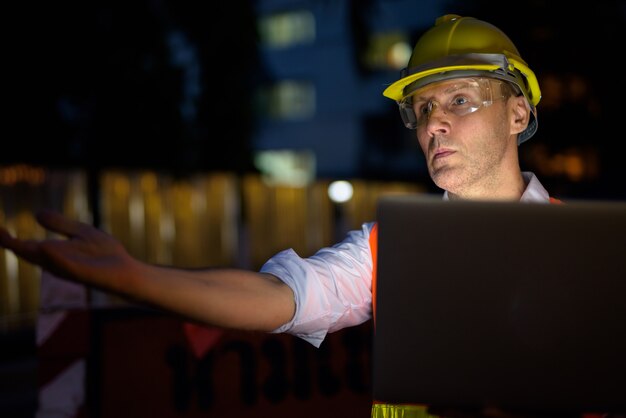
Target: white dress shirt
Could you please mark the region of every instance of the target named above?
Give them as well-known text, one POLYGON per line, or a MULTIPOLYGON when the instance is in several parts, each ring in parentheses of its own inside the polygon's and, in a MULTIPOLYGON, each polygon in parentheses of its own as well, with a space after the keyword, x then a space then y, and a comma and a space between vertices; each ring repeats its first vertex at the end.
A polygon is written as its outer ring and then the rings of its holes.
MULTIPOLYGON (((288 285, 294 292, 296 311, 292 320, 271 332, 276 333, 287 333, 300 337, 318 348, 327 334, 346 327, 359 325, 372 317, 372 279, 373 263, 369 240, 370 232, 375 222, 362 223, 361 229, 349 232, 344 240, 330 247, 323 248, 310 257, 302 258, 292 249, 283 250, 271 258, 262 266, 261 272, 273 274, 288 285)), ((542 202, 549 203, 550 196, 533 173, 523 172, 523 177, 527 185, 520 202, 542 202)), ((448 199, 447 191, 442 199, 448 199)))

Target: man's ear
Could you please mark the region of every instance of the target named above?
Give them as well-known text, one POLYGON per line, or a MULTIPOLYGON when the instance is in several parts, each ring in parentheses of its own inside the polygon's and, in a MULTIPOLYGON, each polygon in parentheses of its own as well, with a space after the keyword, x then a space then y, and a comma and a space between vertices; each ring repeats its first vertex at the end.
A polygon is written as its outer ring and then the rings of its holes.
POLYGON ((520 133, 525 130, 528 125, 530 118, 530 109, 528 104, 524 96, 519 96, 510 98, 509 104, 510 108, 511 134, 516 134, 520 133))

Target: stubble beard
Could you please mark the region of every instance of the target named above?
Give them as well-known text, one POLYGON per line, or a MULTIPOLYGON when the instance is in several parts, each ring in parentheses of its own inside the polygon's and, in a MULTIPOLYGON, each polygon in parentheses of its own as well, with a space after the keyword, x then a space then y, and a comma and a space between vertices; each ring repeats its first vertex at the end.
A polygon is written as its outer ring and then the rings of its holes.
MULTIPOLYGON (((464 148, 454 147, 456 153, 451 156, 451 161, 447 161, 441 166, 435 169, 431 161, 428 166, 431 179, 435 185, 451 194, 462 198, 483 195, 497 189, 501 177, 499 173, 504 152, 504 148, 493 146, 502 140, 502 132, 493 132, 490 138, 479 142, 483 145, 474 148, 472 153, 468 154, 464 148)), ((440 146, 446 146, 447 139, 435 138, 431 143, 431 149, 440 146)))

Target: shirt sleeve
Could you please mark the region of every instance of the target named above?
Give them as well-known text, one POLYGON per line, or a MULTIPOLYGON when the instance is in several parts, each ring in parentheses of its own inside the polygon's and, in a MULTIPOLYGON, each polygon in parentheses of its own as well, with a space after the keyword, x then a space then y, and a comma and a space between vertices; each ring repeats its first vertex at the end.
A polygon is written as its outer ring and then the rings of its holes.
POLYGON ((364 223, 361 229, 349 232, 344 240, 330 247, 323 248, 310 257, 302 258, 292 249, 283 250, 271 258, 262 266, 261 272, 272 274, 287 284, 294 292, 296 311, 291 321, 272 331, 272 333, 288 333, 299 337, 319 348, 327 333, 360 324, 371 318, 372 312, 372 255, 369 243, 369 235, 374 223, 364 223))

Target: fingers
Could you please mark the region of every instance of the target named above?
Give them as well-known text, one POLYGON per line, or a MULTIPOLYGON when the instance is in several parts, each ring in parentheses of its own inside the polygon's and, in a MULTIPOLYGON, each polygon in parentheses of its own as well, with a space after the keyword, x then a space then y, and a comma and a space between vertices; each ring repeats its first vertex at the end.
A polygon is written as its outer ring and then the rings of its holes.
MULTIPOLYGON (((70 219, 58 212, 48 209, 37 212, 36 217, 38 223, 48 230, 70 237, 74 237, 84 228, 84 224, 70 219)), ((20 245, 21 240, 16 239, 7 231, 5 227, 0 226, 0 246, 14 248, 20 245)))
POLYGON ((38 241, 31 240, 22 240, 12 237, 4 228, 0 227, 0 247, 6 248, 14 252, 17 256, 21 257, 30 262, 41 265, 42 261, 42 257, 38 241))
POLYGON ((51 210, 41 210, 36 215, 36 219, 42 226, 51 231, 70 237, 78 236, 81 230, 84 229, 84 224, 80 222, 70 219, 58 212, 51 210))
MULTIPOLYGON (((19 257, 29 262, 40 266, 51 271, 57 268, 55 264, 54 258, 59 256, 65 258, 64 252, 68 247, 62 243, 69 242, 65 240, 47 239, 42 240, 34 239, 22 239, 14 236, 7 231, 4 227, 0 227, 0 246, 9 250, 19 257)), ((36 214, 36 218, 40 225, 49 231, 63 235, 70 238, 77 238, 81 240, 88 239, 90 232, 94 228, 87 224, 70 219, 58 212, 50 210, 42 210, 36 214)))

